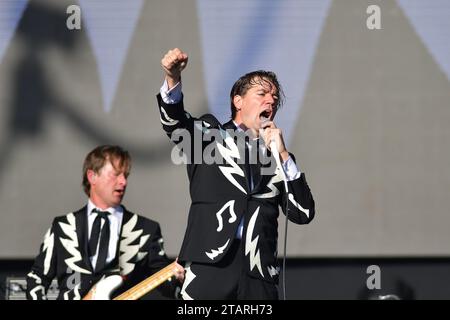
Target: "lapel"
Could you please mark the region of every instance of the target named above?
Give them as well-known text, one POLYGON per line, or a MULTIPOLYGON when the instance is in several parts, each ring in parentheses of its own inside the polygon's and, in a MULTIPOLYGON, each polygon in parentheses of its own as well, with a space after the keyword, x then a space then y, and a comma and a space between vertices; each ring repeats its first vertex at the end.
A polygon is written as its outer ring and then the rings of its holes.
POLYGON ((94 271, 91 264, 89 257, 88 244, 88 228, 87 209, 87 205, 74 213, 76 226, 76 231, 78 239, 79 249, 82 258, 83 264, 83 268, 87 269, 93 273, 94 271))
MULTIPOLYGON (((135 261, 134 259, 134 255, 127 254, 127 250, 130 244, 131 239, 129 234, 125 234, 131 230, 124 230, 124 226, 130 221, 134 214, 130 212, 122 205, 123 210, 123 214, 122 223, 120 229, 120 233, 119 242, 117 246, 116 257, 121 275, 127 275, 134 270, 135 261)), ((135 227, 134 229, 130 231, 134 231, 135 227)), ((126 227, 129 228, 129 226, 126 227)))
MULTIPOLYGON (((248 169, 244 163, 238 163, 239 167, 244 171, 245 177, 244 176, 245 181, 244 185, 247 192, 247 194, 257 194, 261 192, 268 184, 271 179, 275 176, 276 172, 276 163, 272 153, 266 149, 264 156, 271 159, 267 163, 263 164, 259 162, 260 173, 261 172, 265 173, 262 176, 262 173, 258 184, 251 191, 248 183, 249 181, 248 176, 249 174, 248 169), (273 163, 273 169, 271 167, 273 163)), ((238 130, 232 119, 222 125, 222 128, 226 130, 238 130)), ((245 156, 244 154, 240 156, 245 156)), ((258 156, 259 158, 259 151, 258 156)))
MULTIPOLYGON (((250 174, 249 170, 245 164, 240 163, 238 164, 242 169, 245 175, 246 184, 245 182, 247 194, 256 194, 260 192, 269 182, 276 173, 276 165, 271 169, 271 165, 276 163, 272 153, 266 149, 264 155, 264 157, 270 158, 270 162, 263 164, 259 161, 258 166, 260 173, 264 172, 264 175, 261 174, 258 184, 251 190, 249 183, 250 180, 248 176, 250 174)), ((237 130, 237 128, 232 120, 231 120, 221 126, 226 130, 237 130)), ((260 156, 259 149, 258 151, 258 159, 260 156)), ((240 156, 245 156, 245 153, 240 156)))
POLYGON ((254 194, 259 193, 269 182, 275 174, 275 170, 270 169, 271 163, 275 163, 275 158, 274 160, 273 156, 270 151, 267 150, 267 157, 270 157, 270 162, 266 164, 260 164, 259 167, 260 173, 262 173, 259 182, 252 191, 251 193, 254 194))
POLYGON ((256 185, 255 184, 253 188, 250 193, 251 194, 257 194, 263 189, 264 189, 275 174, 275 172, 271 167, 271 163, 275 163, 275 161, 273 157, 270 152, 271 151, 266 150, 266 155, 265 153, 264 157, 268 157, 271 160, 267 163, 262 163, 260 160, 259 149, 258 152, 258 160, 257 165, 252 167, 252 170, 258 170, 259 174, 259 180, 256 185))
POLYGON ((229 121, 222 125, 224 126, 221 126, 225 129, 230 129, 235 130, 237 129, 235 125, 234 124, 233 120, 231 120, 229 121))
MULTIPOLYGON (((244 175, 243 179, 239 179, 239 176, 234 177, 243 183, 239 183, 240 185, 245 187, 246 194, 250 194, 252 190, 251 191, 251 187, 249 184, 250 179, 249 178, 249 173, 250 175, 249 169, 246 163, 242 163, 241 161, 237 161, 237 165, 241 168, 244 173, 244 175)), ((233 120, 231 120, 222 125, 223 129, 228 130, 232 130, 237 131, 238 129, 235 124, 233 120)), ((239 154, 241 158, 245 158, 249 156, 245 154, 247 149, 244 145, 239 145, 235 139, 235 143, 239 151, 239 154)))
POLYGON ((122 242, 125 237, 124 233, 123 226, 126 225, 133 215, 133 214, 126 209, 122 204, 121 206, 123 209, 123 213, 122 222, 120 228, 120 233, 119 231, 120 236, 119 238, 119 242, 117 246, 116 257, 120 257, 121 252, 120 251, 121 246, 122 242))

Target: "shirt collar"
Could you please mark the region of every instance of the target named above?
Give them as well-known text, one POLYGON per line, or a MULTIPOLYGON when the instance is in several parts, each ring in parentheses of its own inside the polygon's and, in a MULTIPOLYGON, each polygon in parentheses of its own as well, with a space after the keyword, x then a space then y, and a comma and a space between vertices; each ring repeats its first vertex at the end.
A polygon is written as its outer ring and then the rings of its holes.
POLYGON ((237 131, 244 132, 244 130, 233 120, 232 119, 233 123, 237 129, 237 131))
POLYGON ((97 208, 98 210, 103 211, 108 211, 111 215, 116 216, 123 214, 123 207, 119 205, 120 206, 114 207, 110 207, 105 210, 100 209, 97 207, 95 205, 91 200, 90 198, 88 201, 87 208, 87 212, 88 216, 95 214, 92 211, 97 208))
MULTIPOLYGON (((233 120, 232 119, 233 123, 237 129, 238 132, 244 132, 244 130, 233 120)), ((258 141, 257 146, 258 144, 258 148, 266 149, 265 144, 258 141)), ((252 146, 253 145, 247 142, 246 141, 246 145, 251 149, 252 146)), ((253 138, 254 141, 260 139, 260 137, 256 137, 258 138, 253 138)), ((262 142, 262 137, 261 140, 262 142)))

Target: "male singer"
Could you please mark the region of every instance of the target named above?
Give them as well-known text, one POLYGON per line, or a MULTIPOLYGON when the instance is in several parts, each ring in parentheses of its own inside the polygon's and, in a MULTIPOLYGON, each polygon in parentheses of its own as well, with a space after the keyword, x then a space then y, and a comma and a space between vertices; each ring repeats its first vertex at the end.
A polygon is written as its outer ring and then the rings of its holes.
POLYGON ((283 100, 283 92, 275 74, 267 71, 256 71, 243 75, 232 87, 230 95, 232 121, 222 124, 213 116, 208 114, 197 119, 185 111, 183 102, 181 73, 188 63, 188 55, 176 48, 167 52, 161 61, 165 74, 165 80, 157 97, 163 129, 172 140, 185 149, 188 163, 187 169, 190 186, 191 203, 186 231, 178 260, 185 263, 186 279, 181 292, 183 299, 278 299, 278 277, 277 248, 279 207, 285 212, 287 207, 289 221, 299 224, 308 224, 314 217, 314 201, 304 175, 298 168, 293 157, 286 149, 281 130, 275 126, 273 120, 283 100), (214 149, 214 157, 221 159, 213 163, 206 161, 200 162, 195 159, 199 150, 203 155, 214 149), (272 165, 274 153, 279 156, 288 181, 288 191, 284 188, 281 168, 272 165), (198 139, 214 131, 216 139, 198 139), (271 161, 262 163, 257 156, 263 154, 271 161), (178 139, 185 131, 192 139, 178 139), (242 144, 241 133, 246 133, 246 141, 242 144), (186 150, 186 141, 192 141, 192 146, 186 150), (270 152, 270 147, 275 145, 277 149, 270 152))

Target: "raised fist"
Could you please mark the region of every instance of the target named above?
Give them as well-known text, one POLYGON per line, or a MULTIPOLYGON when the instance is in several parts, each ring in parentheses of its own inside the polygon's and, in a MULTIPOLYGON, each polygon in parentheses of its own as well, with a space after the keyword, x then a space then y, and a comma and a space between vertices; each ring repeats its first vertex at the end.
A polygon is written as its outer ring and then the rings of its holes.
POLYGON ((169 83, 169 87, 171 87, 171 81, 173 85, 180 81, 181 77, 181 73, 187 65, 188 59, 188 55, 179 49, 175 48, 168 51, 162 59, 161 64, 166 74, 166 78, 169 83))

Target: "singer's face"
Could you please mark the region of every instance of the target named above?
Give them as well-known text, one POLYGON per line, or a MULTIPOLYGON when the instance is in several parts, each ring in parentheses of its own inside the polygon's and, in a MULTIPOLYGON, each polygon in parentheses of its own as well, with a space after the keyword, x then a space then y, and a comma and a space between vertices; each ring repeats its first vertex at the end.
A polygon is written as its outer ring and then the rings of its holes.
POLYGON ((242 96, 235 96, 234 103, 238 111, 234 120, 239 125, 243 124, 247 129, 251 129, 257 137, 262 123, 264 119, 272 121, 275 116, 277 110, 276 109, 278 98, 278 93, 274 85, 266 80, 253 86, 242 96))

